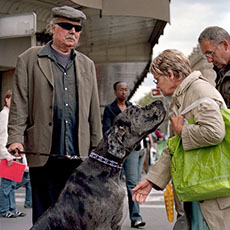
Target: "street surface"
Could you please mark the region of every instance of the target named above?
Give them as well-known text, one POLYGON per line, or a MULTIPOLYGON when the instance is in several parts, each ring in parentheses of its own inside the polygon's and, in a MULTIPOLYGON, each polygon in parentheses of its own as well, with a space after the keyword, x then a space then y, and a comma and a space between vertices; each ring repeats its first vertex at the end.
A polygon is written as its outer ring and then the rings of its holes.
MULTIPOLYGON (((143 219, 146 223, 146 227, 141 228, 147 230, 171 230, 173 227, 173 223, 168 222, 164 204, 163 193, 158 191, 152 190, 152 191, 146 202, 140 206, 141 208, 141 214, 143 219)), ((29 230, 32 225, 32 213, 31 209, 25 209, 24 206, 25 188, 20 188, 16 193, 16 202, 18 210, 27 214, 25 217, 21 217, 9 219, 5 218, 0 218, 0 230, 29 230)), ((130 222, 128 214, 121 230, 130 230, 135 229, 130 227, 130 222)), ((175 216, 174 221, 175 223, 175 216)))

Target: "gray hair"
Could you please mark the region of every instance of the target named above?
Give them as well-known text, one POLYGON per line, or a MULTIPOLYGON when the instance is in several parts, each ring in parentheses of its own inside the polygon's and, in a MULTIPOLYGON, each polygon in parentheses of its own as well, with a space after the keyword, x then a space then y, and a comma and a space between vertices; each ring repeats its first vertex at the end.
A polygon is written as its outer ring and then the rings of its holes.
POLYGON ((153 75, 168 76, 169 76, 169 71, 173 71, 172 72, 176 78, 177 76, 178 80, 180 80, 185 78, 192 72, 189 59, 181 52, 177 50, 173 49, 169 49, 164 51, 152 61, 152 63, 150 67, 150 70, 153 75))
POLYGON ((59 20, 57 19, 59 18, 55 17, 51 19, 49 23, 48 25, 47 23, 46 30, 49 34, 52 34, 52 26, 59 20))
MULTIPOLYGON (((52 26, 56 24, 58 22, 59 18, 63 18, 61 17, 53 17, 50 21, 50 22, 46 27, 46 31, 50 34, 52 34, 52 26)), ((73 20, 76 22, 82 23, 82 20, 78 19, 80 20, 73 20)), ((69 20, 72 20, 68 18, 66 18, 69 20)))
POLYGON ((203 40, 208 40, 212 41, 217 44, 224 40, 228 40, 226 41, 230 42, 230 36, 228 32, 224 29, 220 27, 216 26, 210 26, 212 27, 208 27, 202 31, 198 39, 199 44, 201 44, 203 40))

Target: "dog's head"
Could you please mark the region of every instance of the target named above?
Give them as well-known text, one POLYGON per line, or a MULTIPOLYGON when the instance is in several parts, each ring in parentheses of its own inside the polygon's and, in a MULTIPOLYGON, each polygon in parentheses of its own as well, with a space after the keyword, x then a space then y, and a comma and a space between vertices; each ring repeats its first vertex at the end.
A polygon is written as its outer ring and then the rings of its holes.
POLYGON ((136 106, 132 106, 128 107, 125 111, 119 114, 116 118, 114 124, 106 133, 104 139, 108 140, 107 141, 108 147, 108 153, 112 155, 117 158, 121 159, 128 155, 138 144, 143 138, 143 137, 152 132, 162 123, 165 117, 166 113, 163 103, 159 100, 144 107, 136 106))

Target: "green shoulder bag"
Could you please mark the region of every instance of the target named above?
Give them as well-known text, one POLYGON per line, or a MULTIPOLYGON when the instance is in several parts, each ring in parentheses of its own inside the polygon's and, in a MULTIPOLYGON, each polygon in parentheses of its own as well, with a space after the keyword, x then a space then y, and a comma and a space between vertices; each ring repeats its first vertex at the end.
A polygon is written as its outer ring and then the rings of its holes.
MULTIPOLYGON (((171 174, 173 183, 179 200, 184 201, 197 201, 230 196, 230 109, 221 110, 221 111, 225 124, 226 134, 224 139, 219 145, 212 146, 186 151, 183 149, 181 137, 179 136, 175 136, 169 139, 167 143, 172 157, 171 160, 171 174)), ((206 100, 211 100, 215 103, 215 101, 209 98, 202 98, 191 105, 191 107, 186 109, 183 114, 184 114, 199 104, 206 100)), ((194 121, 187 121, 190 123, 194 123, 194 121)))

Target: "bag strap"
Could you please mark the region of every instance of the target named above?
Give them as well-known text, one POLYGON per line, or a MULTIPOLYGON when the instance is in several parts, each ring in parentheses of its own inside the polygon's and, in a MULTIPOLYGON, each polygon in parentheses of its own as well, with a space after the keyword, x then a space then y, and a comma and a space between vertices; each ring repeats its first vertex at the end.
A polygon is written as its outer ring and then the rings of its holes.
POLYGON ((219 107, 215 100, 211 99, 212 98, 204 97, 206 98, 202 98, 197 100, 190 105, 181 112, 180 115, 184 115, 190 111, 198 105, 204 102, 208 102, 208 101, 213 103, 217 105, 219 107))

